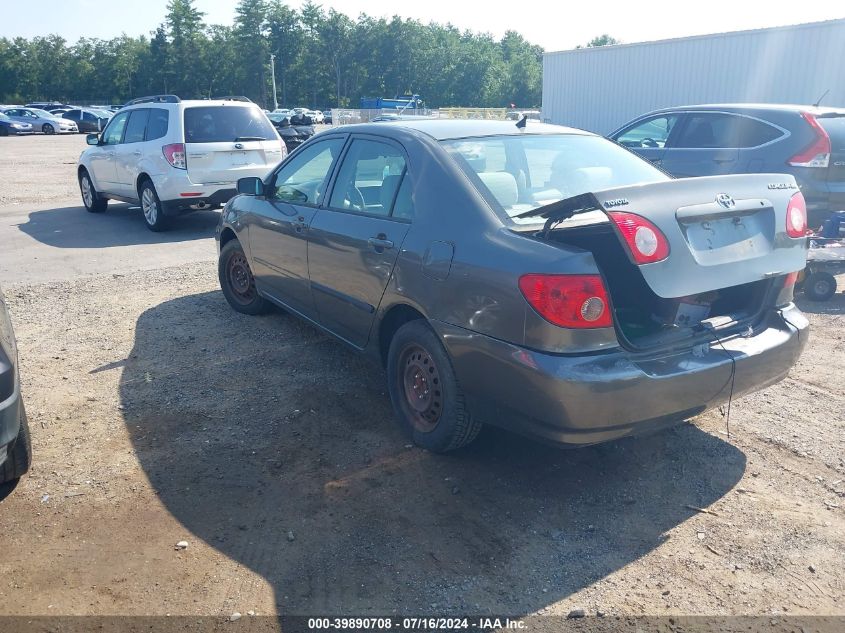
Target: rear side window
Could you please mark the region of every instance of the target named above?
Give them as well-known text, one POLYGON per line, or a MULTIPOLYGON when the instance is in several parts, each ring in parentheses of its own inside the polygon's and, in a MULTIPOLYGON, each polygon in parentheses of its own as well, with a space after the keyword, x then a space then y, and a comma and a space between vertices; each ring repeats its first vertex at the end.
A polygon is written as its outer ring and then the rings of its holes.
POLYGON ((160 108, 151 108, 149 111, 149 117, 146 130, 146 140, 148 141, 162 138, 168 133, 168 123, 169 119, 167 110, 160 108))
POLYGON ((677 139, 673 141, 672 146, 676 148, 747 148, 756 147, 777 139, 783 134, 779 129, 762 121, 743 116, 716 113, 687 114, 687 122, 677 139))
POLYGON ((259 140, 275 140, 279 138, 272 125, 262 111, 256 107, 230 106, 204 106, 188 108, 184 111, 185 143, 208 143, 259 140))
POLYGON ((145 131, 149 114, 149 110, 145 109, 139 109, 131 111, 124 136, 123 143, 130 143, 143 142, 145 137, 145 131))

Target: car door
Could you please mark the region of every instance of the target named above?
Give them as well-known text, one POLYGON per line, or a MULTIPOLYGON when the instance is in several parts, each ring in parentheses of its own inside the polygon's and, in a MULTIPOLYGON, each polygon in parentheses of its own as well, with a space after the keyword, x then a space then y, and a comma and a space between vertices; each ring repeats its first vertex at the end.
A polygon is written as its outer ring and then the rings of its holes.
POLYGON ((687 112, 677 133, 670 140, 664 152, 662 165, 665 170, 677 177, 706 176, 736 173, 739 155, 739 140, 741 132, 741 118, 728 113, 708 112, 687 112))
POLYGON ((394 204, 404 180, 408 180, 405 191, 411 184, 406 176, 407 163, 404 151, 397 143, 376 137, 355 136, 347 148, 334 180, 328 205, 317 213, 310 227, 308 249, 309 274, 314 305, 321 324, 360 349, 366 345, 375 313, 384 292, 410 224, 408 218, 394 215, 394 204))
POLYGON ((248 239, 253 270, 259 290, 301 314, 313 318, 315 314, 309 282, 307 242, 310 225, 324 196, 330 175, 347 136, 341 135, 315 142, 297 152, 272 175, 265 195, 243 202, 249 206, 248 223, 248 239))
POLYGON ((120 194, 128 197, 137 196, 135 185, 139 171, 138 164, 143 155, 143 147, 148 119, 151 111, 145 108, 130 110, 125 128, 122 141, 114 147, 115 154, 116 184, 120 194))
POLYGON ((100 144, 91 148, 89 165, 97 188, 100 192, 122 195, 120 185, 117 179, 116 157, 117 147, 122 139, 129 112, 122 112, 114 117, 103 133, 100 138, 100 144))
POLYGON ((641 119, 612 136, 613 140, 659 166, 663 160, 664 150, 680 118, 678 114, 666 113, 641 119))

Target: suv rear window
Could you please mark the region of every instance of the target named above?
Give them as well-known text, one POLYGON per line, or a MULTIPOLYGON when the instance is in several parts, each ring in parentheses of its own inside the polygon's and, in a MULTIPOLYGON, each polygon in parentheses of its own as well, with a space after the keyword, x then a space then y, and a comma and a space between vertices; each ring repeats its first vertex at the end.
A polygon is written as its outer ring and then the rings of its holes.
POLYGON ((240 140, 274 140, 278 139, 275 129, 261 110, 256 107, 230 106, 202 106, 186 108, 184 112, 185 138, 185 143, 201 143, 232 142, 240 140))

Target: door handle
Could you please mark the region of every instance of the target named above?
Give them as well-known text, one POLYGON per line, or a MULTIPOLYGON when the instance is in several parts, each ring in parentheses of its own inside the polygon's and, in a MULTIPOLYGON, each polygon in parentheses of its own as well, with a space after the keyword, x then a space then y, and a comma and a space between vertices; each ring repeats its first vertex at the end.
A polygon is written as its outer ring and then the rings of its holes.
POLYGON ((142 152, 140 150, 132 152, 134 153, 132 154, 136 156, 141 156, 142 154, 142 152))
POLYGON ((723 158, 718 158, 718 157, 713 159, 713 162, 720 164, 733 162, 737 159, 731 157, 723 158))
POLYGON ((368 245, 372 248, 377 252, 382 252, 386 250, 392 249, 394 245, 393 241, 389 240, 385 234, 381 233, 375 237, 368 238, 368 245))

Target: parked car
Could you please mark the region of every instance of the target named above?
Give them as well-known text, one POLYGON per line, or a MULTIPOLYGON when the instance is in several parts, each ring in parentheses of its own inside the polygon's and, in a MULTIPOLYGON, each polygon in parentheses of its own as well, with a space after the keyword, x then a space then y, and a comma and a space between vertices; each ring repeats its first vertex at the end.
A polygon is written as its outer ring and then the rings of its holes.
POLYGON ((246 98, 196 101, 184 101, 172 95, 138 98, 117 112, 100 135, 92 134, 86 139, 90 147, 81 154, 78 165, 78 177, 83 201, 88 212, 105 212, 109 198, 140 204, 146 224, 153 231, 165 230, 171 217, 195 210, 220 207, 236 193, 235 182, 242 176, 264 176, 286 156, 286 151, 277 133, 261 109, 246 98))
POLYGON ((332 115, 332 111, 330 110, 326 110, 323 112, 324 116, 323 122, 328 125, 332 125, 333 124, 332 115))
POLYGON ((34 131, 40 132, 50 135, 57 133, 75 133, 78 131, 75 123, 56 116, 44 110, 33 108, 25 108, 16 107, 4 109, 4 113, 12 120, 21 123, 29 123, 34 131))
MULTIPOLYGON (((310 125, 291 125, 291 117, 280 113, 272 113, 267 116, 286 146, 287 152, 290 153, 314 135, 314 128, 310 125)), ((299 122, 297 114, 293 117, 299 122)))
POLYGON ((308 110, 305 114, 311 118, 313 123, 318 124, 322 124, 324 121, 324 116, 322 111, 316 110, 308 110))
POLYGON ((57 108, 51 108, 46 110, 55 116, 61 117, 61 115, 73 109, 75 109, 71 107, 61 107, 57 108))
POLYGON ((28 471, 32 460, 30 436, 26 413, 21 395, 17 348, 10 318, 3 294, 0 288, 0 485, 15 481, 28 471))
POLYGON ((24 123, 14 120, 13 120, 0 111, 0 136, 18 135, 33 134, 33 126, 29 123, 24 123))
POLYGON ((807 202, 810 225, 817 228, 831 211, 845 209, 845 109, 817 108, 812 106, 739 104, 691 106, 659 110, 637 118, 611 134, 611 138, 678 177, 744 173, 788 173, 794 176, 807 202))
POLYGON ((47 101, 49 102, 34 102, 25 104, 24 107, 29 108, 33 108, 42 109, 47 111, 51 111, 52 109, 64 107, 71 107, 60 102, 52 101, 53 102, 47 101))
POLYGON ((86 133, 97 133, 103 130, 108 123, 110 118, 101 113, 81 108, 76 108, 61 114, 62 118, 73 121, 77 124, 79 132, 86 133))
POLYGON ((806 343, 808 322, 792 302, 794 279, 806 260, 805 208, 793 176, 766 174, 676 180, 611 141, 585 132, 530 122, 523 131, 506 121, 419 120, 340 127, 315 136, 265 178, 239 179, 238 195, 224 208, 217 231, 220 285, 228 302, 238 313, 259 314, 276 305, 298 315, 383 362, 396 417, 420 447, 446 452, 471 442, 485 422, 561 444, 590 444, 669 426, 737 396, 775 383, 786 375, 806 343))

